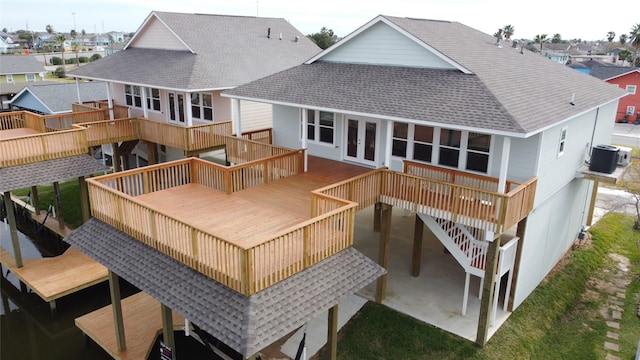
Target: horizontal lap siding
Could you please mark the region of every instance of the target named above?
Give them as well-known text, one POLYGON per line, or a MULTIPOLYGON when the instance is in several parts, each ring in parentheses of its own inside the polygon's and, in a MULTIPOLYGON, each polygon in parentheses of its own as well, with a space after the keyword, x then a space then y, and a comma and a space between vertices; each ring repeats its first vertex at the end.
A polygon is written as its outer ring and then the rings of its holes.
POLYGON ((169 31, 167 27, 154 18, 151 18, 149 22, 145 28, 137 34, 137 37, 130 47, 172 50, 187 50, 184 44, 180 42, 178 38, 169 31))

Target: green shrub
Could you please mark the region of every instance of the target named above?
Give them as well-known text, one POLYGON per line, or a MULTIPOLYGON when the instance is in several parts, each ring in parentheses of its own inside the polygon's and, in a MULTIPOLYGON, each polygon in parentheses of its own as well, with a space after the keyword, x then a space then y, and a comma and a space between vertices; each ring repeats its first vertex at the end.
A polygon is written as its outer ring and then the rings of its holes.
POLYGON ((90 61, 95 61, 101 58, 101 55, 99 54, 94 54, 90 57, 90 61))
POLYGON ((54 56, 50 58, 50 64, 53 65, 62 65, 62 58, 54 56))
POLYGON ((81 56, 80 58, 79 56, 79 62, 82 63, 87 63, 89 62, 89 58, 85 56, 81 56))
POLYGON ((54 72, 54 76, 58 77, 59 78, 64 78, 66 75, 64 67, 60 66, 56 68, 54 72))
POLYGON ((65 64, 76 64, 76 59, 74 58, 69 58, 65 59, 65 64))

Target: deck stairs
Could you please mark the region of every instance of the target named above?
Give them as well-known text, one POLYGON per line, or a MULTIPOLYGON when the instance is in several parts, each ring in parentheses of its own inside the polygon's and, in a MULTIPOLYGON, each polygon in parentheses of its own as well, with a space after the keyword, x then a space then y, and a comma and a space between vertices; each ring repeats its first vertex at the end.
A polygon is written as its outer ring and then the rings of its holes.
MULTIPOLYGON (((466 315, 470 278, 470 274, 481 278, 478 297, 481 298, 485 272, 489 242, 477 239, 465 226, 455 222, 418 213, 424 223, 462 267, 465 272, 465 283, 461 315, 466 315)), ((518 237, 512 237, 509 241, 500 246, 496 282, 494 289, 492 319, 491 323, 495 322, 495 317, 500 286, 499 285, 502 276, 509 272, 504 303, 504 310, 506 311, 512 279, 518 237)))

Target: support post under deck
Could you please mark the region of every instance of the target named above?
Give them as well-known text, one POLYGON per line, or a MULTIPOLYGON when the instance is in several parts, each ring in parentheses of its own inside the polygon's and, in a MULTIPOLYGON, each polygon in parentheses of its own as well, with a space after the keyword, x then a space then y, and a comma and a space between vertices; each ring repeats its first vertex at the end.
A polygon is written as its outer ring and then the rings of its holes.
POLYGON ((330 350, 330 360, 337 360, 337 346, 338 338, 337 334, 338 330, 338 303, 328 310, 328 322, 327 345, 330 350))
POLYGON ((32 186, 31 189, 31 193, 30 195, 31 199, 31 203, 34 209, 34 214, 36 215, 40 215, 41 210, 40 205, 37 186, 32 186))
POLYGON ((65 227, 63 210, 61 198, 60 193, 59 182, 54 182, 53 185, 56 207, 56 218, 58 222, 59 229, 63 230, 65 227))
POLYGON ((88 198, 88 193, 87 184, 84 176, 80 176, 78 179, 80 196, 80 201, 81 211, 83 223, 87 222, 89 220, 90 216, 88 198))
POLYGON ((17 232, 17 224, 14 209, 13 202, 11 198, 11 193, 8 191, 4 193, 4 207, 5 205, 7 219, 9 223, 10 233, 16 265, 19 268, 23 267, 22 257, 17 232))
POLYGON ((592 225, 594 212, 597 196, 599 185, 599 181, 594 179, 593 183, 593 187, 588 212, 586 223, 586 225, 590 226, 592 225))
POLYGON ((412 260, 411 275, 414 277, 418 277, 420 274, 421 259, 422 251, 423 236, 424 224, 423 220, 416 213, 415 217, 414 234, 414 238, 412 252, 412 260))
MULTIPOLYGON (((388 270, 390 247, 391 222, 392 216, 392 206, 387 204, 381 204, 380 214, 381 224, 379 252, 379 265, 388 270)), ((375 301, 381 303, 384 299, 386 294, 387 274, 384 274, 377 279, 375 301)))
POLYGON ((488 340, 489 328, 491 325, 491 316, 494 292, 493 287, 494 285, 499 286, 499 284, 495 284, 496 280, 496 270, 498 262, 498 256, 500 248, 500 242, 499 238, 494 238, 489 244, 487 252, 487 258, 485 268, 485 272, 482 291, 482 297, 481 301, 476 341, 480 346, 484 346, 488 340))
POLYGON ((121 295, 118 275, 113 272, 109 269, 108 273, 110 292, 111 299, 114 319, 114 324, 117 347, 118 351, 121 352, 126 350, 126 344, 123 319, 121 299, 121 295))
POLYGON ((163 330, 163 340, 164 344, 172 349, 172 359, 176 359, 175 338, 173 328, 173 324, 172 309, 165 305, 166 304, 161 303, 161 307, 163 330))

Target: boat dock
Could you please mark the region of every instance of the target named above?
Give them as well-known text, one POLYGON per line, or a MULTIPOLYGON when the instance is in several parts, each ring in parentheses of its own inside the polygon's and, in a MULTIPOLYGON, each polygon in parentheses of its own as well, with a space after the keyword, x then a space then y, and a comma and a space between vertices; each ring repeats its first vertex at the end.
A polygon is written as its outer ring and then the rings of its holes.
POLYGON ((49 303, 54 316, 56 309, 55 301, 57 299, 97 284, 108 279, 108 269, 74 247, 70 247, 61 255, 55 257, 39 258, 24 258, 22 267, 17 267, 14 256, 4 248, 0 247, 0 262, 23 283, 30 288, 45 301, 49 303))
MULTIPOLYGON (((112 305, 109 305, 75 319, 76 326, 114 358, 120 360, 142 360, 147 358, 153 346, 158 335, 162 334, 161 303, 146 293, 141 291, 122 300, 122 310, 124 322, 126 350, 118 352, 112 305)), ((174 330, 180 330, 184 325, 184 318, 179 314, 172 311, 174 330)))

